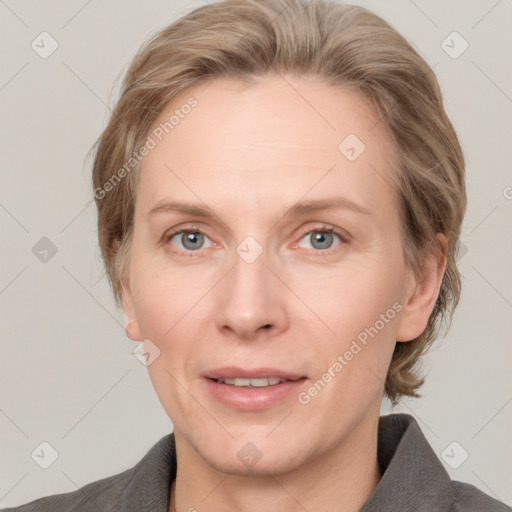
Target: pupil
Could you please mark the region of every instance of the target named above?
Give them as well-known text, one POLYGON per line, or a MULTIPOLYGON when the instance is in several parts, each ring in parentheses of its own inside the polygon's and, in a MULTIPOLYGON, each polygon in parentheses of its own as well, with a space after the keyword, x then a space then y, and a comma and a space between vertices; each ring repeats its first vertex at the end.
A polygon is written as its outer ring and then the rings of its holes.
POLYGON ((318 233, 312 235, 314 243, 311 244, 315 247, 315 243, 319 243, 319 247, 317 246, 316 248, 324 249, 329 247, 329 246, 332 241, 332 237, 333 235, 329 233, 320 233, 316 232, 318 233))
POLYGON ((184 247, 191 249, 196 249, 198 245, 201 245, 198 243, 199 239, 202 235, 198 233, 189 233, 185 235, 184 247), (189 244, 191 245, 186 245, 189 244))

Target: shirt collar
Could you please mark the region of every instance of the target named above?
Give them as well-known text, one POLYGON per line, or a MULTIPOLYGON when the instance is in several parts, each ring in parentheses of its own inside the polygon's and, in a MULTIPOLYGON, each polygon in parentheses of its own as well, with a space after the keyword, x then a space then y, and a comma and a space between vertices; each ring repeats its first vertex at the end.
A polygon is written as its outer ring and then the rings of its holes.
POLYGON ((454 496, 451 480, 447 472, 424 436, 415 418, 408 414, 397 413, 381 416, 379 420, 378 437, 378 461, 381 471, 382 477, 374 491, 360 512, 394 512, 398 510, 415 510, 415 512, 448 512, 454 500, 454 496))

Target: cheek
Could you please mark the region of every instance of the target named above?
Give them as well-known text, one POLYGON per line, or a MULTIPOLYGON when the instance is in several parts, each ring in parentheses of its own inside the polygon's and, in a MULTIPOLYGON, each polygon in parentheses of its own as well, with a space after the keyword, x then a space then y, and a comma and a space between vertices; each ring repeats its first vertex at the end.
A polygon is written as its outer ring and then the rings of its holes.
POLYGON ((309 271, 306 278, 299 276, 290 276, 292 284, 296 293, 311 310, 308 316, 310 320, 312 312, 319 319, 338 337, 345 339, 353 337, 361 330, 373 324, 379 319, 379 315, 386 312, 394 302, 400 300, 400 289, 401 278, 399 268, 392 269, 388 264, 368 258, 328 271, 320 268, 315 271, 309 271))
POLYGON ((315 378, 333 381, 329 386, 330 390, 324 396, 323 400, 331 400, 340 405, 373 399, 378 400, 395 344, 399 314, 402 307, 400 303, 400 268, 398 264, 393 268, 387 263, 369 259, 357 263, 340 271, 332 272, 329 277, 317 275, 316 283, 322 283, 321 287, 300 287, 299 291, 321 322, 316 319, 312 323, 310 314, 297 322, 302 323, 301 330, 309 333, 308 338, 317 340, 311 348, 310 359, 318 361, 315 378), (325 333, 320 335, 319 330, 325 333), (326 325, 330 331, 325 330, 326 325))
POLYGON ((206 330, 211 328, 213 320, 211 303, 207 294, 213 286, 207 274, 201 277, 191 269, 186 272, 179 270, 155 271, 151 263, 141 261, 142 265, 133 264, 136 302, 135 306, 137 319, 143 336, 153 342, 160 352, 159 356, 148 368, 155 388, 165 394, 176 387, 172 375, 181 383, 193 373, 194 352, 200 351, 206 330))
POLYGON ((155 344, 160 354, 147 368, 154 388, 161 403, 166 411, 173 411, 173 423, 178 418, 193 413, 193 404, 183 387, 192 373, 192 366, 195 359, 194 352, 198 350, 198 342, 201 338, 202 323, 200 319, 201 309, 200 297, 204 295, 204 291, 195 286, 183 275, 168 275, 140 270, 138 277, 136 312, 143 336, 155 344))
POLYGON ((173 336, 173 332, 189 320, 189 312, 197 313, 197 307, 208 289, 208 279, 199 277, 193 271, 168 268, 159 268, 158 264, 154 265, 150 259, 146 261, 134 261, 132 274, 133 278, 136 315, 143 334, 150 339, 163 340, 173 336))
POLYGON ((380 289, 373 287, 362 289, 352 284, 350 280, 345 280, 343 289, 339 290, 333 286, 329 291, 330 297, 318 298, 318 314, 335 334, 329 333, 324 336, 318 336, 311 327, 304 323, 303 328, 309 330, 309 339, 317 339, 314 348, 310 349, 309 359, 317 361, 311 389, 311 402, 320 419, 326 410, 330 410, 333 417, 342 421, 347 410, 363 414, 368 403, 379 403, 382 397, 382 390, 396 341, 396 334, 400 305, 388 288, 384 286, 380 289), (334 291, 339 295, 333 300, 334 291))

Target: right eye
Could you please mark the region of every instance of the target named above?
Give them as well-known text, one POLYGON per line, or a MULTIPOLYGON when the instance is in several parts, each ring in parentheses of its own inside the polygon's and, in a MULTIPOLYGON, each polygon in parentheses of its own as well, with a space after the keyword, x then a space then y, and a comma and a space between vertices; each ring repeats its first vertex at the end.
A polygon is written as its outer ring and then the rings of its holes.
MULTIPOLYGON (((205 240, 209 240, 206 234, 200 230, 196 229, 180 229, 176 231, 172 231, 166 235, 166 241, 175 247, 179 247, 177 252, 196 252, 204 247, 205 240)), ((213 245, 210 240, 210 246, 213 245)))

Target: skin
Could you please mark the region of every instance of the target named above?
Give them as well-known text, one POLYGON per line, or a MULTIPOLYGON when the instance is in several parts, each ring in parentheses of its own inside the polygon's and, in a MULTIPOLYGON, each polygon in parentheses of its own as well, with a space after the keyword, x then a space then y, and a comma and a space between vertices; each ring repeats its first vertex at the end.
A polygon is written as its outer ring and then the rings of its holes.
MULTIPOLYGON (((178 465, 176 481, 172 484, 170 510, 245 511, 360 510, 381 479, 377 462, 377 430, 384 383, 396 341, 407 342, 423 333, 438 294, 446 263, 443 249, 428 253, 423 271, 416 275, 403 261, 397 193, 391 185, 391 137, 360 93, 328 85, 313 77, 268 75, 250 85, 224 78, 193 86, 174 99, 155 121, 155 127, 169 118, 173 111, 194 95, 199 104, 144 158, 136 201, 134 230, 129 270, 123 282, 123 304, 127 318, 126 333, 134 341, 150 340, 161 352, 148 369, 158 397, 174 425, 178 465), (207 392, 201 375, 205 370, 233 365, 248 368, 268 366, 307 376, 302 389, 307 390, 349 347, 359 333, 376 322, 397 301, 403 308, 308 404, 300 404, 296 395, 262 411, 241 411, 222 404, 207 392), (324 199, 341 195, 369 210, 367 215, 344 209, 312 211, 293 217, 284 212, 300 200, 324 199), (209 207, 215 214, 212 218, 173 212, 147 213, 161 200, 182 200, 209 207), (356 134, 367 148, 354 162, 349 161, 337 148, 348 134, 356 134), (252 236, 262 248, 262 254, 249 264, 235 250, 247 236, 252 236), (205 232, 192 251, 183 236, 164 237, 173 227, 205 232), (251 442, 263 456, 250 468, 237 458, 238 449, 251 442), (313 237, 327 227, 337 228, 347 238, 328 237, 326 250, 313 237)), ((439 234, 442 249, 447 240, 439 234)))

